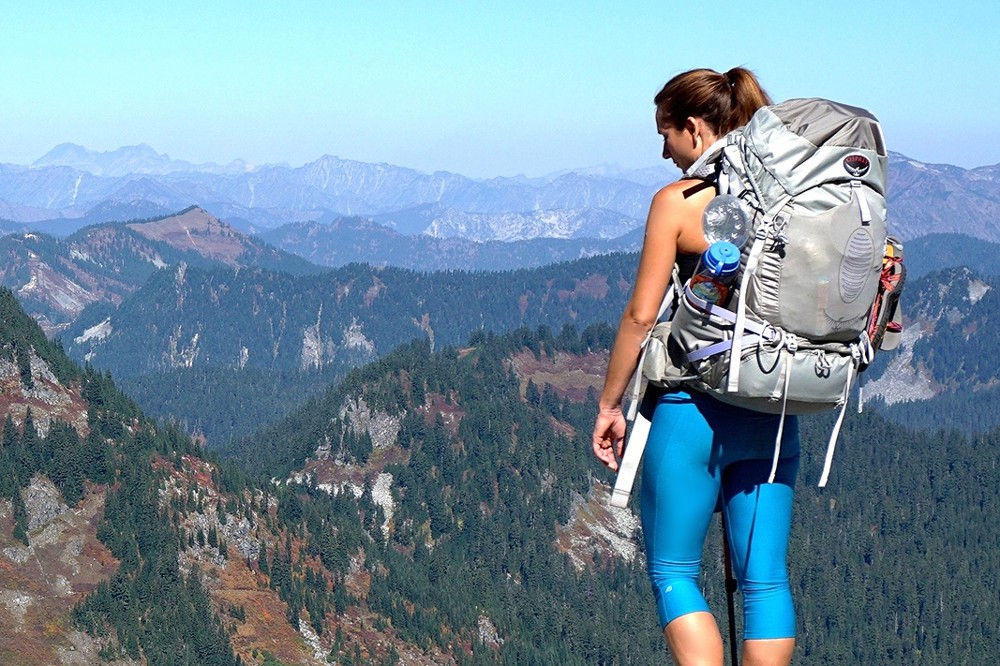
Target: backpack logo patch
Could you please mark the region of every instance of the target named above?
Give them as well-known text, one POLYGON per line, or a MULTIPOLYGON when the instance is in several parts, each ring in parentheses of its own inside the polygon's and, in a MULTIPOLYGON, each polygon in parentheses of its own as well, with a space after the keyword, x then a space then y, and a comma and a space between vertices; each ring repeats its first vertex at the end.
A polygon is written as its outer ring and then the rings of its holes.
POLYGON ((868 173, 870 169, 870 162, 868 158, 860 154, 852 154, 847 156, 843 160, 843 165, 848 174, 854 177, 861 177, 868 173))

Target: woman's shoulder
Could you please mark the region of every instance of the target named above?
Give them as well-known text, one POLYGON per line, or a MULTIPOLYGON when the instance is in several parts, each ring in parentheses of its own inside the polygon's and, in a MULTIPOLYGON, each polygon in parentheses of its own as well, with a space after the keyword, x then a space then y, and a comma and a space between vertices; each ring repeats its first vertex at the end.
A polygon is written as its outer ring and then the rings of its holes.
POLYGON ((661 229, 675 237, 678 252, 700 255, 707 245, 703 237, 701 217, 707 203, 715 194, 714 183, 698 179, 681 179, 660 189, 654 196, 650 211, 648 228, 661 229))
POLYGON ((709 181, 693 178, 682 178, 661 188, 653 197, 654 203, 674 207, 703 207, 707 201, 715 195, 715 184, 709 181))

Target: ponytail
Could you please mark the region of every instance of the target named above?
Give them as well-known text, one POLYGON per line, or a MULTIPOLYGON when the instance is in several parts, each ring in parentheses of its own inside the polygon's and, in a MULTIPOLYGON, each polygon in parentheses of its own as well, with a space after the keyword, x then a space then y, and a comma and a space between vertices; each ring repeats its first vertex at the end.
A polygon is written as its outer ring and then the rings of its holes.
POLYGON ((751 71, 741 67, 734 67, 724 74, 732 89, 732 106, 726 129, 720 128, 723 133, 747 124, 755 112, 763 106, 772 104, 771 99, 761 87, 757 78, 751 71))
POLYGON ((677 75, 668 82, 654 98, 659 117, 673 127, 682 128, 688 117, 697 117, 709 124, 716 134, 721 135, 746 124, 758 108, 772 103, 770 98, 760 85, 755 75, 743 67, 735 67, 723 74, 710 69, 695 69, 677 75))

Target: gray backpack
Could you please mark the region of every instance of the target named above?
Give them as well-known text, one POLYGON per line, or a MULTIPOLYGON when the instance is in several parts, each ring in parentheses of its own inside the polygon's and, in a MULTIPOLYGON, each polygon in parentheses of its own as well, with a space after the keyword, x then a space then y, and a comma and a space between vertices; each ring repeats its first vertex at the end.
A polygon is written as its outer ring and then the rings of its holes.
MULTIPOLYGON (((867 111, 821 99, 797 99, 759 109, 747 125, 728 134, 708 150, 684 175, 717 179, 719 195, 739 204, 750 221, 750 238, 742 248, 741 269, 735 290, 726 307, 708 304, 675 280, 661 308, 661 316, 676 302, 675 312, 649 333, 633 388, 633 399, 644 382, 667 387, 686 385, 731 404, 762 412, 784 415, 813 413, 839 407, 841 411, 830 439, 820 485, 826 483, 851 388, 858 375, 872 360, 877 346, 889 350, 898 343, 898 297, 902 284, 901 244, 887 235, 885 198, 887 154, 879 122, 867 111)), ((648 427, 638 415, 634 398, 628 416, 634 420, 612 503, 623 506, 627 498, 637 464, 648 427)), ((771 478, 778 463, 782 427, 778 427, 771 478)))

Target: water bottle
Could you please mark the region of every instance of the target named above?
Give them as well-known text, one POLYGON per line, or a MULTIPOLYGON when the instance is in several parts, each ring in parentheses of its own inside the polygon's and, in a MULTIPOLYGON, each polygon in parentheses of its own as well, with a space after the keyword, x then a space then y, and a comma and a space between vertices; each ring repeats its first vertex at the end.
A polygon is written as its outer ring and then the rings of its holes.
POLYGON ((728 241, 741 249, 746 244, 750 234, 750 220, 745 210, 737 197, 731 194, 724 194, 715 197, 708 203, 704 211, 702 220, 704 236, 710 244, 720 241, 728 241))
POLYGON ((710 304, 725 306, 729 299, 732 284, 740 267, 741 250, 734 244, 727 241, 716 241, 706 250, 702 256, 697 269, 690 281, 690 288, 693 294, 700 299, 710 304))

